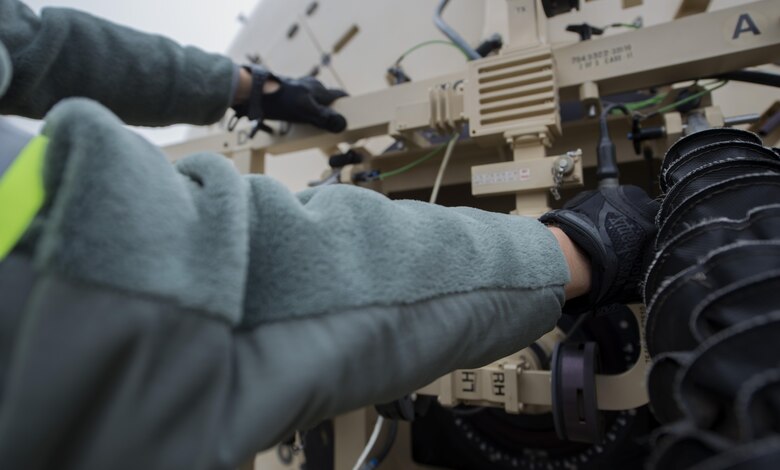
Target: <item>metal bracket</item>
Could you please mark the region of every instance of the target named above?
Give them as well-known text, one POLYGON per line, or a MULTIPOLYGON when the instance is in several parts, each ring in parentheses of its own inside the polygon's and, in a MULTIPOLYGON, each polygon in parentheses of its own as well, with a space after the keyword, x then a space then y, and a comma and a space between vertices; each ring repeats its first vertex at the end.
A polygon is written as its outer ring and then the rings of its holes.
POLYGON ((464 107, 464 91, 463 80, 436 83, 428 88, 428 101, 420 101, 395 107, 395 116, 389 124, 388 133, 397 138, 401 138, 413 147, 423 147, 427 144, 417 132, 426 129, 433 129, 444 136, 456 132, 465 120, 464 107))
POLYGON ((472 178, 472 194, 478 196, 508 194, 543 189, 556 188, 583 184, 582 155, 581 149, 556 158, 548 157, 475 166, 471 168, 472 178), (558 175, 555 165, 563 159, 570 163, 565 170, 564 174, 558 175), (559 176, 559 182, 555 177, 559 176))
POLYGON ((436 130, 442 135, 451 134, 458 131, 461 122, 465 119, 464 115, 463 94, 463 82, 459 81, 453 84, 445 83, 437 87, 433 87, 429 90, 430 110, 430 116, 429 123, 430 127, 436 130))
MULTIPOLYGON (((523 412, 530 406, 552 407, 551 372, 548 370, 525 370, 505 365, 512 362, 508 358, 479 369, 469 370, 459 370, 445 376, 418 391, 419 394, 436 395, 440 403, 446 406, 454 406, 461 404, 504 408, 508 412, 523 412)), ((643 329, 645 310, 644 305, 631 305, 630 307, 639 326, 641 349, 636 363, 629 369, 621 374, 609 375, 597 374, 596 379, 597 402, 599 410, 624 410, 637 408, 647 404, 649 400, 646 385, 646 380, 650 359, 646 349, 643 329)))

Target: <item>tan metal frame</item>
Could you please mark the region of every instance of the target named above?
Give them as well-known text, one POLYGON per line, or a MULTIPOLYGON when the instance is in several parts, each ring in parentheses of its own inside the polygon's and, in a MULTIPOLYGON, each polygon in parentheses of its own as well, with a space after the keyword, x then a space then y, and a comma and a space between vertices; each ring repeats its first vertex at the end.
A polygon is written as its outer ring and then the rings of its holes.
MULTIPOLYGON (((771 62, 780 57, 780 1, 763 0, 746 5, 685 17, 674 21, 624 33, 552 48, 559 96, 577 99, 580 85, 594 82, 602 95, 648 87, 716 74, 771 62), (736 40, 732 39, 739 17, 747 13, 756 23, 762 34, 743 33, 736 40)), ((430 123, 430 90, 445 83, 465 82, 468 75, 465 71, 428 80, 403 84, 383 90, 338 100, 333 107, 346 117, 349 125, 343 134, 331 134, 306 126, 294 126, 288 134, 272 136, 260 133, 253 139, 248 138, 249 125, 243 124, 234 132, 222 132, 167 147, 166 151, 174 159, 195 152, 210 151, 229 155, 245 150, 278 154, 313 148, 332 148, 339 143, 353 141, 363 138, 396 133, 390 124, 397 120, 400 109, 407 109, 403 114, 414 119, 407 125, 424 127, 430 123), (409 112, 415 106, 419 113, 409 112)))
MULTIPOLYGON (((190 153, 208 151, 221 153, 233 159, 243 173, 263 172, 265 153, 278 154, 313 148, 329 151, 344 143, 387 134, 406 142, 406 151, 370 158, 367 167, 397 166, 431 147, 416 131, 432 128, 446 135, 468 122, 471 141, 458 146, 444 183, 471 181, 474 195, 516 193, 516 213, 535 216, 546 210, 554 159, 547 155, 583 148, 583 140, 593 142, 595 123, 576 124, 569 130, 559 122, 558 100, 580 99, 584 104, 597 106, 599 96, 698 78, 771 62, 780 56, 780 1, 766 0, 703 14, 690 14, 706 10, 709 0, 685 1, 675 21, 633 31, 565 45, 551 46, 546 41, 545 22, 539 0, 507 0, 510 40, 498 56, 470 62, 463 71, 427 80, 413 82, 337 101, 333 107, 347 118, 349 126, 342 134, 330 134, 305 126, 294 126, 289 134, 271 136, 262 133, 250 140, 246 123, 233 132, 224 131, 168 147, 166 151, 174 160, 190 153), (748 14, 761 34, 750 31, 737 34, 739 22, 748 14), (494 149, 509 147, 512 161, 504 161, 494 149), (566 140, 555 143, 562 130, 566 140)), ((482 368, 448 374, 418 392, 437 395, 442 403, 499 406, 511 413, 541 411, 551 406, 550 371, 539 370, 526 350, 482 368), (496 393, 496 380, 501 380, 503 394, 496 393)), ((648 361, 643 339, 639 360, 623 374, 597 376, 597 399, 600 410, 634 409, 648 402, 645 380, 648 361)), ((352 463, 366 439, 369 413, 363 409, 336 419, 337 469, 352 463)), ((374 187, 385 192, 430 186, 437 163, 435 159, 403 177, 374 187)), ((593 164, 592 154, 578 155, 575 170, 565 178, 567 184, 582 184, 582 164, 593 164)), ((683 131, 679 113, 668 113, 661 118, 672 137, 683 131)), ((703 111, 709 122, 722 122, 722 115, 715 106, 703 111)), ((643 307, 631 306, 643 334, 643 307)), ((544 345, 560 335, 555 330, 539 341, 544 345)), ((641 4, 641 0, 623 0, 624 8, 641 4)))
MULTIPOLYGON (((453 132, 461 123, 468 122, 473 145, 489 147, 508 144, 513 152, 512 161, 474 165, 476 156, 459 162, 462 169, 470 168, 474 195, 517 193, 517 214, 537 215, 547 209, 547 193, 552 184, 552 158, 547 157, 547 149, 561 132, 557 106, 559 96, 568 94, 592 101, 601 95, 710 75, 768 62, 780 56, 780 1, 765 0, 738 7, 696 15, 639 30, 556 47, 545 44, 544 21, 539 0, 507 0, 512 39, 499 56, 470 62, 463 72, 424 81, 408 83, 372 93, 338 100, 333 107, 345 115, 350 125, 344 134, 329 134, 304 126, 296 126, 284 137, 261 134, 249 140, 246 127, 193 140, 166 148, 172 158, 197 151, 214 151, 234 157, 243 172, 262 172, 265 152, 278 154, 310 148, 331 149, 342 142, 389 134, 406 142, 409 150, 396 156, 375 158, 373 166, 430 147, 415 131, 432 128, 444 133, 453 132), (762 34, 744 33, 734 38, 740 16, 750 15, 762 34)), ((517 382, 510 403, 490 395, 459 396, 453 386, 457 378, 439 379, 443 403, 469 402, 499 405, 512 412, 524 405, 550 405, 549 372, 517 369, 517 382)), ((605 409, 623 409, 646 404, 646 394, 636 385, 642 383, 645 361, 639 361, 630 371, 618 376, 599 376, 599 406, 605 409)), ((676 112, 664 115, 664 123, 671 135, 679 135, 683 126, 676 112)), ((499 369, 516 367, 506 362, 475 371, 481 378, 494 376, 499 369)), ((578 158, 576 170, 566 178, 568 183, 582 183, 582 162, 578 158)), ((707 108, 708 120, 718 121, 717 108, 707 108)))
MULTIPOLYGON (((439 402, 447 406, 454 406, 460 404, 501 407, 510 413, 523 412, 529 406, 541 406, 548 407, 552 405, 551 388, 551 372, 547 370, 535 370, 521 354, 497 361, 483 368, 471 370, 460 370, 441 378, 417 392, 417 393, 438 396, 439 402)), ((596 376, 597 403, 600 410, 618 410, 633 409, 647 404, 648 398, 645 381, 650 360, 646 350, 643 332, 644 318, 644 305, 631 305, 640 332, 641 348, 638 359, 632 367, 620 374, 596 376)), ((556 335, 555 329, 551 334, 556 335)))

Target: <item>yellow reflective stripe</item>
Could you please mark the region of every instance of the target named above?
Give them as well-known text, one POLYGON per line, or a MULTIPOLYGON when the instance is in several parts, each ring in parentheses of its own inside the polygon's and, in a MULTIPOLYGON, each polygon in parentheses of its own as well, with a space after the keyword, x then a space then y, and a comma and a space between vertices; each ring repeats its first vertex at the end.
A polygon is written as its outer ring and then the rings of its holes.
POLYGON ((37 136, 28 143, 0 178, 0 260, 4 259, 22 236, 38 211, 43 204, 45 195, 42 173, 45 153, 48 142, 47 138, 43 136, 37 136))

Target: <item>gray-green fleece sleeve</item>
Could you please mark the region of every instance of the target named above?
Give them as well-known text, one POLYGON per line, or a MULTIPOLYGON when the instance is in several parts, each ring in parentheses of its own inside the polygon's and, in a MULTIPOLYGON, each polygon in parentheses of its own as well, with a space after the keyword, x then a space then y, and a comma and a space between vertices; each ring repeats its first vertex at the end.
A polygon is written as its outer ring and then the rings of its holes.
POLYGON ((206 53, 194 47, 183 47, 161 36, 142 33, 74 10, 58 8, 44 8, 40 18, 25 5, 16 0, 0 0, 0 40, 10 52, 13 68, 13 78, 6 95, 0 99, 0 113, 42 118, 56 102, 64 98, 78 96, 91 98, 102 103, 128 123, 136 125, 157 126, 179 123, 208 124, 220 119, 230 104, 234 75, 234 63, 224 56, 206 53))
POLYGON ((553 236, 536 220, 463 208, 453 209, 412 201, 394 201, 371 191, 340 184, 295 195, 267 176, 240 176, 224 157, 199 153, 170 166, 158 150, 127 129, 102 106, 83 100, 67 100, 50 113, 44 133, 50 138, 45 174, 47 203, 21 250, 31 254, 40 277, 24 309, 0 406, 0 468, 38 469, 56 464, 60 468, 161 468, 228 469, 297 430, 357 407, 393 400, 454 369, 478 367, 523 348, 554 327, 560 315, 568 268, 553 236))

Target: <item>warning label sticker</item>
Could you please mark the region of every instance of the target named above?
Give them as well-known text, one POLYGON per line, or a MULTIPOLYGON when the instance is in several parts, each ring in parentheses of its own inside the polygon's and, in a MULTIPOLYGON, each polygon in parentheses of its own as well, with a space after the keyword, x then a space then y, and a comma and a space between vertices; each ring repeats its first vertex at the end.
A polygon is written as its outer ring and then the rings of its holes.
POLYGON ((531 172, 530 168, 520 168, 518 169, 494 172, 489 172, 474 174, 472 178, 472 185, 475 186, 491 185, 507 183, 527 181, 531 176, 531 172))

